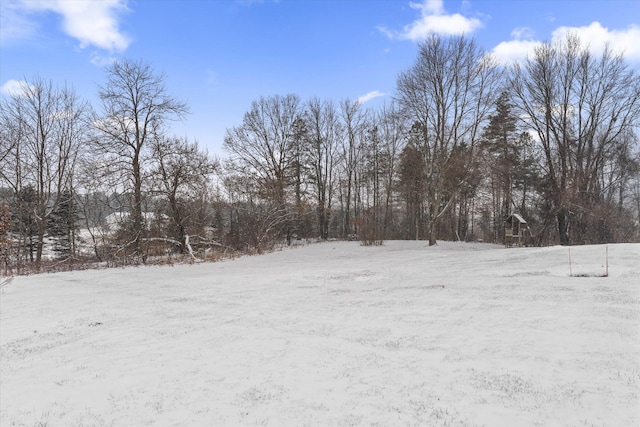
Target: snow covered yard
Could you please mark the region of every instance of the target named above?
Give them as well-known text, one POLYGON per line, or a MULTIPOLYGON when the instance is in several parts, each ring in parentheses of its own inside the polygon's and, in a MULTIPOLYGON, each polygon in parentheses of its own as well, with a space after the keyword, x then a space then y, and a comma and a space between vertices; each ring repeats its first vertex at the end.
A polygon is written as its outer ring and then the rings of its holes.
POLYGON ((605 246, 571 247, 572 273, 583 277, 569 277, 569 250, 563 247, 507 249, 487 244, 442 243, 430 248, 423 242, 391 242, 381 247, 362 247, 356 242, 331 242, 211 264, 85 271, 16 278, 0 297, 0 426, 136 426, 140 425, 211 426, 360 426, 638 426, 640 422, 640 244, 609 245, 609 277, 600 277, 604 272, 605 246))

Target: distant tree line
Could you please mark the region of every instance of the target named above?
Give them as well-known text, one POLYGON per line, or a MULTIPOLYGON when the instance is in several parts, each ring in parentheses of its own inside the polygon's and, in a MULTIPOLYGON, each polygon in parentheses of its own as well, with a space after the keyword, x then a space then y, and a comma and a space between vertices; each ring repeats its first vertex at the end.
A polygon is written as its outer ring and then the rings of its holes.
POLYGON ((471 38, 431 36, 419 45, 415 63, 397 76, 397 90, 393 100, 373 110, 353 100, 303 99, 294 94, 261 97, 253 102, 240 124, 227 129, 223 145, 227 158, 214 160, 196 142, 170 135, 168 123, 188 115, 188 105, 168 93, 163 75, 141 61, 122 60, 108 66, 95 109, 66 86, 61 87, 37 77, 22 85, 22 91, 0 101, 0 259, 4 273, 40 268, 46 258, 71 263, 84 257, 108 263, 145 263, 150 257, 182 255, 193 258, 226 252, 261 251, 300 239, 357 239, 366 244, 378 244, 387 239, 425 239, 433 246, 438 239, 503 243, 505 219, 515 212, 527 220, 529 245, 640 241, 640 162, 638 136, 640 113, 640 74, 609 48, 593 55, 575 36, 539 46, 527 61, 508 67, 501 66, 471 38))

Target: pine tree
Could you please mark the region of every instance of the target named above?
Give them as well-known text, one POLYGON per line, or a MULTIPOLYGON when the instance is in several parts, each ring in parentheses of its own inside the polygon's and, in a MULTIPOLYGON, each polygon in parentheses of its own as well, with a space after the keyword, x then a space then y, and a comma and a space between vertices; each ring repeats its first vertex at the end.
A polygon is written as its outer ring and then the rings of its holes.
POLYGON ((493 218, 493 233, 494 241, 499 241, 503 239, 502 226, 504 220, 512 213, 514 180, 518 165, 519 156, 518 149, 517 117, 512 112, 512 106, 507 92, 503 92, 497 101, 495 113, 489 117, 489 124, 484 130, 484 147, 487 160, 487 164, 490 169, 491 185, 493 204, 492 214, 493 218))
POLYGON ((405 238, 418 240, 421 235, 423 201, 425 196, 425 169, 424 156, 411 140, 405 147, 400 154, 399 179, 399 187, 406 204, 406 233, 405 238))
POLYGON ((48 235, 55 239, 54 246, 54 250, 59 257, 63 258, 67 258, 73 255, 75 251, 75 232, 77 229, 78 213, 73 198, 73 192, 66 190, 63 193, 59 203, 47 222, 48 235))
MULTIPOLYGON (((36 261, 36 252, 39 241, 38 234, 38 227, 37 220, 34 213, 37 205, 37 195, 35 189, 31 184, 18 191, 16 208, 14 214, 14 220, 20 239, 20 252, 27 251, 30 263, 36 261)), ((19 259, 27 255, 23 254, 18 256, 19 259)))

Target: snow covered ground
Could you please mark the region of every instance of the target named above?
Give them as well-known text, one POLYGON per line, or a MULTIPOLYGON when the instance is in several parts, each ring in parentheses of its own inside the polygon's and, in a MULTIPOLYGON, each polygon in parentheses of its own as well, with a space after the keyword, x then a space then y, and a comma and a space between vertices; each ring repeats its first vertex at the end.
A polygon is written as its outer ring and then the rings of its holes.
POLYGON ((441 243, 433 248, 422 242, 393 242, 380 247, 362 247, 356 242, 328 242, 264 255, 208 264, 84 271, 15 278, 0 296, 0 426, 265 426, 612 426, 640 426, 640 244, 609 245, 609 276, 605 278, 605 246, 571 247, 571 278, 568 247, 506 249, 488 244, 441 243))

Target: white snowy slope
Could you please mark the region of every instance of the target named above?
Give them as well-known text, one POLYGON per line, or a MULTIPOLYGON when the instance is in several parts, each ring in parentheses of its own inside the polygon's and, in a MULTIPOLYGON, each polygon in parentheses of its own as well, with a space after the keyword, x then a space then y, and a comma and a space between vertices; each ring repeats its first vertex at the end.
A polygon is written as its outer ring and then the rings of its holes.
POLYGON ((15 278, 0 294, 0 426, 12 426, 359 426, 638 426, 640 422, 640 244, 608 245, 609 277, 605 277, 605 246, 506 249, 486 244, 441 243, 433 248, 422 242, 391 242, 381 247, 362 247, 356 242, 329 242, 264 255, 208 264, 85 271, 15 278))

